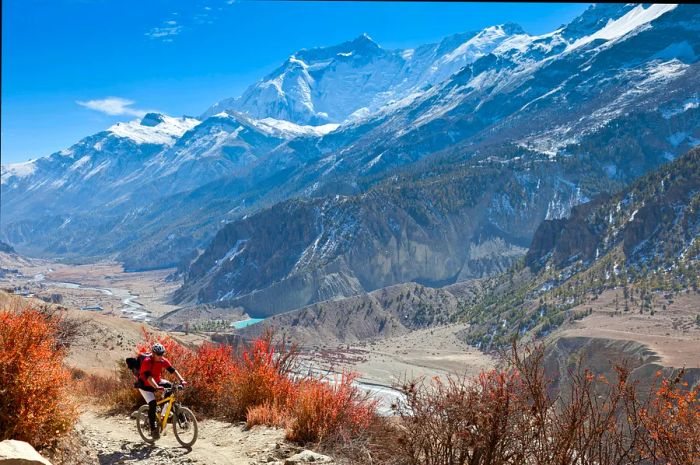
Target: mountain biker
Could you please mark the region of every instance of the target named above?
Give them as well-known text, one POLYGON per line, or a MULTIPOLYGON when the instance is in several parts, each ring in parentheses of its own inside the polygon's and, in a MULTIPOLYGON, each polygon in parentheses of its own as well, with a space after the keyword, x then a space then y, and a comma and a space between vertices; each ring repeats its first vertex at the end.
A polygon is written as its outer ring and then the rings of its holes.
POLYGON ((166 351, 164 346, 159 343, 155 343, 152 347, 152 351, 150 355, 145 357, 141 362, 138 381, 136 385, 149 407, 148 418, 152 439, 160 439, 160 433, 156 423, 156 398, 160 396, 165 389, 172 386, 170 382, 161 378, 161 372, 164 367, 168 372, 177 376, 184 387, 188 384, 180 374, 164 356, 166 351))

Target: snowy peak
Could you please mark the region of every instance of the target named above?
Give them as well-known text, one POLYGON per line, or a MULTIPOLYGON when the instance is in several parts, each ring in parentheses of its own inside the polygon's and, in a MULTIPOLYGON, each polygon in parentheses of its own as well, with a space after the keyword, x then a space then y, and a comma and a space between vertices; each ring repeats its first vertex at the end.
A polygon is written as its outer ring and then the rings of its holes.
POLYGON ((186 132, 200 123, 199 119, 186 117, 178 118, 171 117, 161 114, 149 113, 141 120, 135 120, 128 122, 121 122, 114 125, 108 129, 108 132, 119 137, 128 139, 138 144, 172 145, 180 137, 186 132))
POLYGON ((372 40, 368 34, 364 33, 351 41, 348 41, 335 46, 307 49, 303 49, 294 54, 294 57, 309 64, 331 59, 355 56, 371 56, 383 54, 383 51, 379 45, 372 40))
POLYGON ((520 25, 516 23, 509 22, 496 26, 497 27, 504 31, 505 34, 509 35, 513 35, 526 34, 524 30, 520 25))
POLYGON ((467 65, 501 47, 509 39, 516 37, 529 37, 518 24, 509 23, 486 28, 481 31, 454 35, 438 43, 405 50, 384 50, 366 34, 334 46, 300 50, 288 58, 280 67, 246 90, 241 97, 224 100, 211 107, 202 117, 207 117, 229 110, 245 113, 258 120, 269 118, 288 121, 300 125, 318 125, 348 121, 374 113, 387 105, 419 92, 427 85, 433 85, 443 81, 467 65))
MULTIPOLYGON (((492 52, 513 35, 525 35, 525 33, 519 25, 513 23, 509 24, 487 27, 459 46, 449 53, 447 53, 441 61, 443 63, 455 61, 459 61, 463 66, 473 62, 479 58, 492 52)), ((446 79, 448 76, 440 76, 446 79)))
POLYGON ((142 119, 140 123, 143 126, 147 126, 151 127, 156 126, 164 121, 164 117, 162 114, 154 113, 147 113, 142 119))

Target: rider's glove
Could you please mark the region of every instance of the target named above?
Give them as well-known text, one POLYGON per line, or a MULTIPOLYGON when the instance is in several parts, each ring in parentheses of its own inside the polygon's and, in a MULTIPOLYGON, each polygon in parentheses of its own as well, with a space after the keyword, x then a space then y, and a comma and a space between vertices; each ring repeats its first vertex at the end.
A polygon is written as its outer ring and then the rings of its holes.
POLYGON ((181 383, 182 386, 184 387, 188 386, 188 382, 184 380, 181 383))

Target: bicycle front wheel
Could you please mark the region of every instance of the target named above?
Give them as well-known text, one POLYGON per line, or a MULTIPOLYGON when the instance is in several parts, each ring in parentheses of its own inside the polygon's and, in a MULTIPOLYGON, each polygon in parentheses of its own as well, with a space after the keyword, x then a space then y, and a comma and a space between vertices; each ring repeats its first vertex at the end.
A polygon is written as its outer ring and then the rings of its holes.
POLYGON ((151 433, 148 418, 148 412, 149 408, 148 405, 142 405, 138 410, 136 417, 136 421, 137 427, 139 434, 146 443, 152 444, 156 441, 151 435, 151 433))
POLYGON ((174 434, 178 442, 184 447, 191 447, 196 441, 198 434, 198 426, 196 418, 193 412, 189 409, 185 407, 180 407, 177 412, 173 414, 172 421, 174 434))

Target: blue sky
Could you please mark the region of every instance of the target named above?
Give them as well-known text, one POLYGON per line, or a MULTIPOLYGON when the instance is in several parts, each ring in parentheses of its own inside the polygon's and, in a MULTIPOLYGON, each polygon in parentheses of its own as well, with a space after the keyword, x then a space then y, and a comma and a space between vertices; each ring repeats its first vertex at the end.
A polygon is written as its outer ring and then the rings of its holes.
POLYGON ((216 101, 241 94, 246 87, 271 71, 298 49, 337 44, 366 32, 384 48, 403 48, 436 41, 447 35, 515 21, 531 34, 548 32, 569 21, 586 9, 588 4, 445 3, 287 2, 191 0, 187 1, 145 0, 3 0, 2 8, 2 164, 44 156, 71 145, 83 137, 105 129, 116 122, 133 119, 146 110, 157 110, 173 115, 198 115, 216 101))

